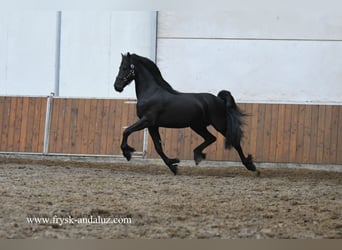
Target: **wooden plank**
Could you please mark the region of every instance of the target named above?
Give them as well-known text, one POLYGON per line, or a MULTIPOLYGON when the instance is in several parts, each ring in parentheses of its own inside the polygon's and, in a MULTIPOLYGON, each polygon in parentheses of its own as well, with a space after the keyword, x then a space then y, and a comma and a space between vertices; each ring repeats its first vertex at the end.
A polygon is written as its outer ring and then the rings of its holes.
POLYGON ((183 135, 184 141, 180 142, 179 141, 180 147, 181 149, 184 153, 182 157, 182 159, 193 159, 192 153, 193 154, 191 147, 191 142, 192 132, 190 128, 186 128, 185 130, 184 128, 184 137, 183 135))
POLYGON ((106 99, 104 100, 103 101, 103 108, 100 119, 102 120, 101 134, 100 137, 100 154, 106 155, 107 154, 107 142, 109 138, 108 139, 109 115, 110 100, 106 99))
POLYGON ((44 148, 44 138, 45 124, 46 114, 47 98, 41 98, 41 105, 39 121, 40 125, 38 140, 38 147, 37 151, 39 152, 43 152, 44 148))
POLYGON ((263 134, 265 133, 265 115, 266 105, 264 104, 260 104, 259 107, 258 111, 257 130, 257 144, 256 155, 255 157, 261 161, 264 161, 263 157, 264 145, 264 138, 263 134))
POLYGON ((310 162, 310 152, 311 144, 312 136, 311 138, 312 128, 312 105, 305 105, 304 108, 304 129, 303 134, 304 132, 303 139, 303 154, 301 160, 299 157, 297 162, 308 163, 310 162))
MULTIPOLYGON (((330 143, 330 151, 328 152, 329 156, 328 155, 329 161, 329 163, 334 164, 338 163, 337 162, 337 155, 338 149, 337 151, 338 135, 339 131, 338 130, 339 114, 339 110, 340 108, 341 110, 342 106, 335 106, 335 105, 331 107, 332 111, 331 120, 331 124, 330 143)), ((342 152, 342 148, 341 150, 338 152, 342 152)))
POLYGON ((7 146, 7 150, 5 150, 11 152, 15 151, 13 149, 15 130, 15 124, 17 108, 17 98, 15 97, 10 97, 9 101, 10 105, 8 117, 8 129, 7 146))
POLYGON ((63 153, 76 153, 76 152, 80 153, 80 145, 76 145, 76 130, 78 114, 78 105, 82 105, 84 101, 83 99, 67 99, 66 97, 65 102, 65 117, 64 124, 66 130, 68 130, 64 132, 64 136, 63 140, 65 141, 65 146, 63 150, 63 153))
POLYGON ((91 118, 90 110, 91 106, 90 100, 84 99, 80 99, 78 100, 74 100, 71 106, 71 112, 70 116, 71 116, 70 120, 73 121, 70 128, 70 133, 71 145, 74 151, 84 155, 88 152, 89 136, 89 126, 91 118), (75 113, 77 108, 77 116, 75 113), (80 131, 76 130, 80 127, 80 131))
POLYGON ((66 144, 68 140, 65 139, 66 135, 71 131, 69 131, 70 125, 69 125, 71 120, 67 120, 66 117, 68 106, 68 105, 72 105, 73 99, 63 98, 59 99, 57 99, 59 105, 58 106, 58 111, 57 116, 58 114, 57 124, 58 130, 56 146, 56 151, 60 153, 65 153, 72 152, 71 149, 70 144, 66 144), (65 131, 69 130, 68 131, 68 132, 65 131))
POLYGON ((56 148, 57 132, 58 126, 57 128, 58 114, 58 109, 57 105, 58 105, 57 99, 54 99, 53 97, 52 102, 51 121, 50 126, 49 145, 48 150, 49 148, 49 153, 52 152, 52 153, 56 152, 56 148))
POLYGON ((57 122, 57 129, 56 140, 55 144, 56 142, 55 148, 56 146, 56 152, 61 153, 66 149, 68 149, 68 147, 65 147, 64 140, 65 122, 66 103, 70 100, 69 99, 63 98, 61 99, 56 99, 57 103, 58 101, 57 122))
POLYGON ((63 112, 63 118, 61 122, 62 130, 63 130, 62 135, 60 135, 57 137, 61 137, 61 145, 56 151, 63 153, 70 153, 71 147, 70 132, 71 110, 72 103, 72 99, 63 99, 60 101, 64 104, 62 106, 63 112))
POLYGON ((74 152, 82 154, 93 154, 94 150, 96 127, 97 117, 96 119, 97 107, 97 99, 77 99, 73 103, 73 107, 77 110, 76 114, 74 118, 75 120, 74 145, 74 152), (88 145, 83 146, 83 140, 85 140, 88 145), (89 106, 89 113, 86 113, 86 107, 89 106), (93 129, 91 129, 91 124, 95 125, 93 129))
POLYGON ((22 116, 22 123, 20 132, 20 136, 19 151, 21 152, 25 152, 26 143, 27 129, 28 118, 29 102, 29 97, 23 97, 23 101, 22 116))
POLYGON ((284 135, 285 117, 285 105, 283 104, 279 104, 278 111, 278 117, 277 134, 276 153, 276 162, 282 162, 283 160, 283 155, 284 139, 284 135))
POLYGON ((258 122, 258 114, 259 104, 251 104, 252 106, 251 110, 252 110, 251 116, 251 120, 249 128, 250 128, 250 137, 249 135, 250 141, 250 152, 253 156, 254 157, 256 162, 261 161, 256 157, 257 143, 258 125, 257 120, 258 122))
POLYGON ((107 147, 106 145, 107 150, 107 154, 112 155, 117 155, 121 154, 119 142, 120 135, 119 134, 115 134, 115 126, 116 116, 118 112, 116 105, 120 102, 116 100, 110 100, 109 104, 108 115, 108 126, 107 135, 108 135, 106 140, 107 142, 107 147))
MULTIPOLYGON (((14 128, 15 134, 14 133, 13 151, 15 152, 19 152, 20 150, 20 136, 22 124, 22 119, 23 113, 22 115, 23 105, 23 99, 21 96, 19 99, 19 97, 15 99, 17 99, 16 110, 16 115, 14 128)), ((1 121, 0 123, 1 125, 1 121)))
POLYGON ((28 120, 26 130, 26 135, 27 133, 26 139, 25 152, 32 152, 32 148, 33 148, 32 144, 33 136, 33 132, 35 120, 34 114, 35 112, 35 102, 34 98, 30 97, 28 103, 29 107, 27 115, 28 115, 28 120))
POLYGON ((32 108, 33 108, 33 113, 32 111, 33 118, 32 137, 32 152, 38 152, 39 144, 39 137, 40 125, 41 125, 39 121, 40 121, 41 109, 41 98, 32 98, 32 100, 34 104, 32 108))
POLYGON ((9 129, 9 121, 11 105, 11 101, 10 97, 4 97, 2 115, 2 120, 1 147, 1 151, 8 151, 8 139, 9 133, 8 135, 9 129))
MULTIPOLYGON (((162 142, 165 154, 170 158, 175 158, 175 152, 173 152, 173 137, 174 129, 169 128, 165 128, 165 133, 164 131, 165 136, 163 141, 162 139, 162 142)), ((176 144, 178 143, 176 142, 175 142, 176 144)))
POLYGON ((39 122, 39 127, 37 131, 37 145, 36 149, 39 153, 43 152, 44 142, 44 131, 45 127, 46 109, 46 98, 40 98, 39 103, 40 101, 40 107, 37 119, 38 124, 39 122))
POLYGON ((64 98, 62 99, 55 99, 58 103, 57 122, 58 131, 56 143, 56 152, 61 153, 66 153, 65 150, 69 151, 70 150, 69 146, 66 142, 68 141, 66 140, 65 139, 66 135, 69 131, 67 133, 67 131, 69 127, 68 125, 69 121, 66 120, 67 107, 69 102, 72 100, 64 98))
POLYGON ((3 143, 3 139, 5 138, 3 135, 3 134, 5 131, 3 124, 3 122, 5 119, 5 107, 6 97, 2 96, 0 96, 0 151, 6 151, 5 143, 3 143))
POLYGON ((72 141, 71 145, 73 153, 78 154, 88 153, 87 151, 83 152, 82 151, 82 147, 83 137, 84 135, 89 136, 87 133, 83 131, 86 124, 84 121, 85 115, 85 103, 89 102, 91 100, 85 99, 73 99, 71 104, 72 110, 71 108, 72 115, 71 113, 72 128, 71 133, 72 137, 72 141))
POLYGON ((52 102, 51 121, 50 127, 49 146, 49 152, 54 153, 56 153, 56 143, 58 135, 58 111, 59 99, 54 99, 53 97, 52 102))
POLYGON ((179 159, 184 159, 185 156, 183 148, 184 143, 184 139, 185 131, 184 129, 179 129, 176 134, 175 140, 176 148, 176 154, 179 159))
POLYGON ((95 154, 100 154, 101 152, 100 148, 101 140, 101 132, 102 124, 103 120, 101 119, 101 115, 103 112, 103 100, 101 99, 97 99, 95 104, 97 109, 96 108, 96 113, 94 118, 95 120, 95 128, 93 134, 94 132, 94 144, 92 153, 95 154))
POLYGON ((169 148, 169 153, 171 158, 180 158, 178 152, 178 150, 182 150, 182 144, 178 144, 178 139, 177 141, 179 131, 183 129, 179 129, 171 128, 173 129, 168 128, 169 132, 170 131, 171 136, 170 142, 165 142, 168 144, 169 148))
POLYGON ((0 135, 1 135, 3 130, 2 129, 2 123, 4 116, 3 118, 4 110, 5 102, 5 98, 4 96, 0 96, 0 135))
POLYGON ((342 106, 339 106, 339 116, 338 129, 338 133, 337 150, 337 157, 336 164, 342 164, 342 132, 342 106))
POLYGON ((316 147, 316 161, 313 163, 323 163, 323 158, 324 140, 324 134, 325 126, 324 128, 325 122, 325 107, 324 105, 320 105, 318 108, 319 115, 318 120, 317 138, 316 147))
POLYGON ((322 163, 331 163, 330 155, 331 147, 331 143, 332 123, 332 107, 331 105, 327 105, 326 107, 325 105, 325 116, 324 123, 323 146, 323 150, 322 163))
POLYGON ((177 134, 177 138, 175 138, 175 142, 176 142, 178 146, 177 149, 176 154, 179 159, 193 159, 193 149, 190 148, 191 142, 188 138, 191 138, 191 134, 192 132, 190 128, 185 128, 181 129, 178 129, 177 134))
POLYGON ((297 136, 298 124, 298 120, 299 106, 297 105, 291 105, 291 114, 292 112, 291 119, 290 140, 289 147, 289 155, 288 162, 294 162, 296 158, 297 144, 297 136))
POLYGON ((263 142, 262 157, 263 161, 267 162, 270 157, 269 158, 270 150, 271 139, 272 121, 272 105, 268 104, 265 104, 264 124, 263 127, 263 142))
POLYGON ((292 110, 292 106, 294 105, 285 105, 285 109, 284 128, 283 140, 282 157, 282 162, 289 162, 290 150, 290 143, 291 131, 291 127, 292 121, 291 123, 292 110))
POLYGON ((268 158, 267 162, 275 162, 276 160, 276 155, 277 139, 277 135, 278 119, 278 115, 279 105, 277 104, 270 104, 271 106, 271 110, 272 116, 271 120, 270 139, 269 149, 268 158))
POLYGON ((315 163, 317 162, 316 160, 317 144, 318 138, 317 140, 318 133, 318 129, 319 111, 319 105, 313 105, 312 108, 311 122, 311 126, 310 137, 311 135, 310 144, 310 155, 308 163, 315 163))
POLYGON ((305 105, 298 105, 298 120, 297 124, 296 143, 296 150, 295 159, 294 157, 293 161, 299 163, 303 162, 303 158, 304 142, 304 130, 305 112, 305 105))

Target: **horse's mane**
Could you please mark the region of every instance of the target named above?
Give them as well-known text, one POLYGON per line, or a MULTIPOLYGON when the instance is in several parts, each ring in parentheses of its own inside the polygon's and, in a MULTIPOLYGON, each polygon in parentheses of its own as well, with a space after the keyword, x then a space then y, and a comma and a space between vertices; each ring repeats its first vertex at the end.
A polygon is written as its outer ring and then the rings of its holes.
POLYGON ((133 57, 140 62, 151 72, 155 79, 157 84, 163 88, 164 89, 173 94, 178 94, 179 92, 173 89, 169 83, 163 78, 159 69, 154 62, 147 58, 134 54, 132 54, 133 57))

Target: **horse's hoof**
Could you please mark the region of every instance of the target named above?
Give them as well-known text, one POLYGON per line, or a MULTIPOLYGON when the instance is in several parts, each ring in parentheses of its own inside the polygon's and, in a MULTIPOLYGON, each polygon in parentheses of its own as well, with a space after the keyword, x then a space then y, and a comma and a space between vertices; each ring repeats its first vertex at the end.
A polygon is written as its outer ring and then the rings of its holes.
POLYGON ((250 155, 248 155, 244 164, 248 170, 252 171, 256 171, 256 167, 254 163, 253 162, 252 156, 250 155))
POLYGON ((168 165, 168 166, 174 175, 177 175, 178 171, 178 165, 176 164, 172 164, 168 165))
POLYGON ((178 171, 178 165, 177 165, 180 161, 180 160, 176 158, 174 159, 170 159, 167 161, 167 165, 173 173, 175 175, 177 175, 178 171))
POLYGON ((202 153, 197 153, 196 155, 196 152, 194 156, 195 164, 197 165, 203 160, 206 158, 206 154, 202 153))
POLYGON ((135 150, 134 148, 127 146, 126 148, 122 149, 124 157, 128 160, 126 161, 130 161, 132 156, 132 154, 135 150))

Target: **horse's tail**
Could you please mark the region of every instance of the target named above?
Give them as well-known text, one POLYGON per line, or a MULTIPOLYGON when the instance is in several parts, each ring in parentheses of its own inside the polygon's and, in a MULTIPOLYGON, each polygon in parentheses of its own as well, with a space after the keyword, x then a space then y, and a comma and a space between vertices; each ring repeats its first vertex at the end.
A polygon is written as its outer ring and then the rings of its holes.
POLYGON ((227 123, 225 137, 225 148, 231 148, 232 146, 239 145, 240 142, 243 136, 242 125, 243 125, 242 118, 242 117, 246 115, 241 111, 240 110, 236 104, 234 99, 230 92, 225 90, 223 90, 218 93, 218 97, 224 101, 226 109, 227 123))

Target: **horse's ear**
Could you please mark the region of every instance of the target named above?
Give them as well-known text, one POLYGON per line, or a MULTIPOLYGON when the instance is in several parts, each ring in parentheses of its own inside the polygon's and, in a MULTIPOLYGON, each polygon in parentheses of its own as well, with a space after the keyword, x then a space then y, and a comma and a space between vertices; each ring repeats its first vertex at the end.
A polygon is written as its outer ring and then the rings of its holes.
POLYGON ((130 53, 128 51, 127 54, 128 58, 130 55, 130 53))

